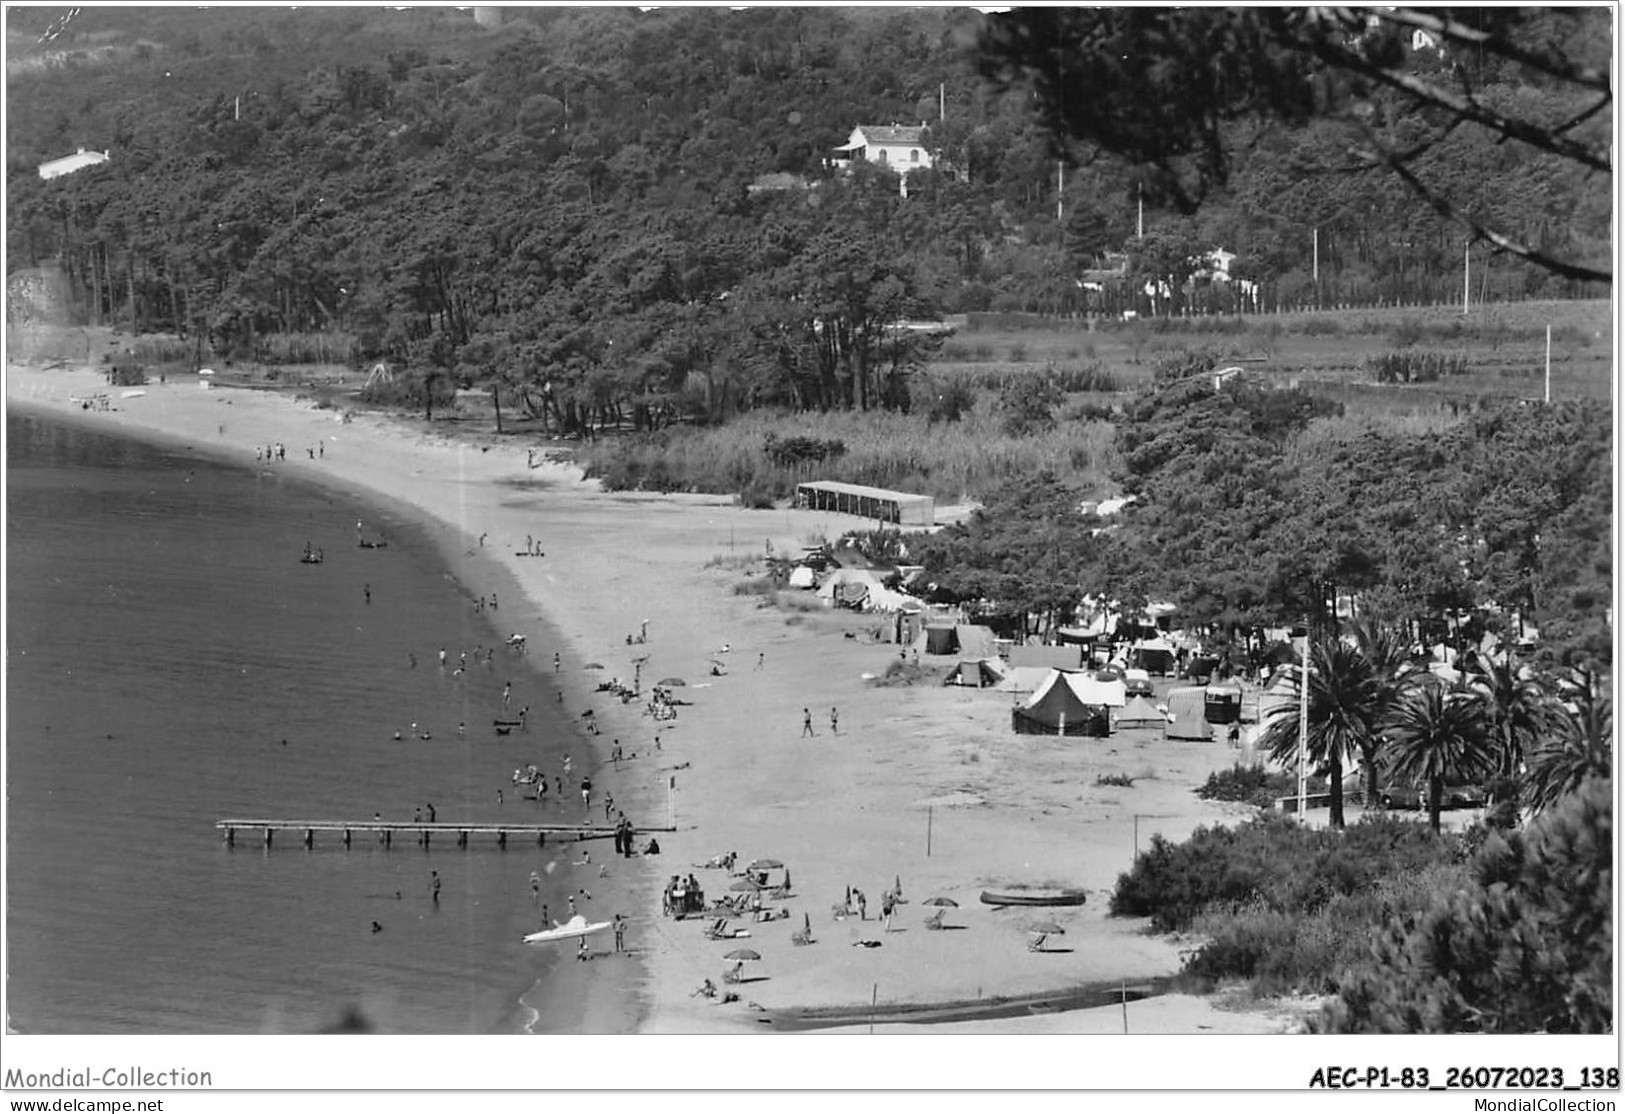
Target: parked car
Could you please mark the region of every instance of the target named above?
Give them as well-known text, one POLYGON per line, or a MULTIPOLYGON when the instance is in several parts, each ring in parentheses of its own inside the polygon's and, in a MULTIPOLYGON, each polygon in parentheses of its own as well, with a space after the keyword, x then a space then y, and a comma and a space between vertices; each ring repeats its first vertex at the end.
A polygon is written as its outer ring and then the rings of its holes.
POLYGON ((1398 810, 1420 810, 1424 804, 1423 794, 1415 787, 1398 785, 1385 788, 1380 798, 1384 808, 1398 810))

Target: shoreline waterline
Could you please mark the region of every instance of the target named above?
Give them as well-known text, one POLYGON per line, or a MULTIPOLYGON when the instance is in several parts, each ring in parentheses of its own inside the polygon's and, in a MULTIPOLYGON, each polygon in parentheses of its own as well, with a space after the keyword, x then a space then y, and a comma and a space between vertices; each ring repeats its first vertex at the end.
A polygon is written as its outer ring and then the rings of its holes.
MULTIPOLYGON (((296 446, 328 433, 324 470, 424 508, 462 575, 471 559, 499 561, 524 589, 526 604, 513 609, 503 587, 501 621, 531 605, 557 635, 567 708, 596 710, 595 755, 619 741, 637 759, 595 773, 635 819, 658 824, 670 806, 677 830, 659 838, 664 855, 638 863, 639 889, 613 910, 631 913, 631 962, 560 963, 562 984, 542 1006, 611 981, 637 995, 640 1034, 761 1033, 760 1012, 959 1002, 983 996, 1065 995, 1070 987, 1165 977, 1179 970, 1178 943, 1146 934, 1141 924, 1107 917, 1103 896, 1130 862, 1136 838, 1184 839, 1199 825, 1236 819, 1224 805, 1199 800, 1189 791, 1233 759, 1225 749, 1166 740, 1149 729, 1084 743, 1009 736, 1008 696, 927 685, 888 687, 874 682, 899 655, 880 619, 760 590, 761 555, 789 553, 864 524, 847 516, 797 509, 751 510, 724 496, 606 493, 565 465, 526 466, 525 439, 465 428, 452 441, 414 421, 360 415, 350 425, 287 396, 232 397, 230 389, 188 390, 172 385, 89 422, 148 423, 213 441, 219 424, 251 450, 260 430, 296 446), (738 1005, 694 996, 703 980, 719 981, 729 945, 706 938, 703 923, 661 917, 659 881, 694 870, 710 898, 730 889, 733 880, 703 865, 726 852, 784 859, 797 885, 773 922, 742 922, 763 957, 738 1005), (1013 885, 1087 888, 1088 906, 1062 912, 1068 945, 1039 956, 1027 950, 1021 914, 977 908, 977 892, 1013 885), (938 895, 958 901, 963 932, 923 932, 918 903, 886 934, 875 920, 829 916, 848 886, 868 891, 872 908, 897 879, 913 903, 938 895), (664 677, 686 678, 679 720, 657 723, 593 688, 615 674, 630 682, 640 660, 644 688, 664 677), (513 557, 538 530, 546 558, 513 557), (815 946, 791 948, 791 929, 811 925, 815 946), (1103 771, 1130 775, 1132 791, 1100 782, 1103 771)), ((1183 998, 1146 1010, 1165 1033, 1212 1029, 1211 1018, 1183 998)), ((28 369, 9 393, 47 395, 97 380, 89 370, 63 374, 28 369)), ((1074 1010, 998 1023, 1060 1033, 1090 1022, 1074 1010)), ((530 665, 544 671, 552 664, 537 644, 530 665)), ((539 1004, 527 987, 511 1003, 539 1004)), ((1272 1031, 1275 1023, 1253 1018, 1254 1031, 1272 1031)))
MULTIPOLYGON (((563 644, 502 562, 482 559, 477 549, 465 546, 457 528, 420 507, 364 484, 308 468, 290 469, 286 465, 251 467, 239 453, 158 428, 132 423, 107 423, 104 416, 44 405, 24 395, 7 398, 13 416, 141 444, 168 456, 239 469, 375 509, 362 515, 371 529, 389 521, 419 537, 434 552, 454 591, 469 602, 498 593, 509 607, 469 614, 469 645, 523 629, 532 646, 563 644)), ((584 1018, 592 1017, 605 1033, 634 1031, 648 1007, 637 996, 635 979, 578 979, 569 967, 586 965, 564 964, 561 952, 541 979, 520 974, 507 998, 511 1023, 498 1021, 498 1031, 580 1032, 584 1018), (525 1001, 544 994, 548 1015, 541 1026, 528 1013, 541 1013, 525 1001)), ((593 888, 600 907, 630 907, 639 884, 630 860, 618 860, 617 878, 594 880, 593 888)), ((574 722, 564 721, 567 737, 548 740, 549 747, 574 754, 576 772, 600 779, 592 742, 574 722)), ((505 653, 503 664, 517 681, 520 671, 534 679, 523 687, 543 691, 569 687, 564 678, 547 671, 525 654, 515 658, 505 653)), ((573 888, 567 866, 562 874, 544 879, 545 895, 558 908, 573 888)), ((554 848, 562 856, 580 853, 572 843, 554 848)), ((434 668, 424 653, 425 678, 434 668)), ((515 799, 512 807, 530 807, 515 799)))

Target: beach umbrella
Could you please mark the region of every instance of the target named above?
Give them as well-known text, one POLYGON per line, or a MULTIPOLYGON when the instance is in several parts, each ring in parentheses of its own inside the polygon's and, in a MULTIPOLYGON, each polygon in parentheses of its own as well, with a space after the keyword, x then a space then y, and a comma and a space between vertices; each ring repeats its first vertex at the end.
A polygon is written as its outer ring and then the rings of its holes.
POLYGON ((784 864, 779 860, 768 858, 759 858, 751 861, 747 869, 752 870, 765 870, 778 869, 782 868, 784 864))
POLYGON ((763 885, 750 878, 746 878, 735 882, 730 886, 730 890, 743 892, 752 891, 758 891, 765 888, 763 885))
POLYGON ((686 687, 686 681, 681 678, 675 677, 670 677, 660 680, 657 684, 663 687, 686 687))
POLYGON ((724 958, 727 959, 745 961, 758 961, 762 958, 759 953, 751 949, 737 949, 725 954, 724 958))
POLYGON ((583 667, 584 669, 591 670, 601 670, 606 667, 601 663, 595 662, 588 662, 583 667))
POLYGON ((952 908, 958 908, 958 903, 948 897, 938 896, 927 900, 922 904, 929 906, 952 908))

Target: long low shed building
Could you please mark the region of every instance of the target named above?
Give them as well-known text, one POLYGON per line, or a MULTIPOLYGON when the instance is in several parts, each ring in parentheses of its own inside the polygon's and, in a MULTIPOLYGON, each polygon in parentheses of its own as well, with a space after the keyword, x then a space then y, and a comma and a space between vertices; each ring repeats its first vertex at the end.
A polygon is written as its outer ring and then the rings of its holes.
POLYGON ((798 484, 796 490, 796 507, 837 512, 903 525, 934 526, 934 500, 928 496, 831 481, 815 481, 798 484))

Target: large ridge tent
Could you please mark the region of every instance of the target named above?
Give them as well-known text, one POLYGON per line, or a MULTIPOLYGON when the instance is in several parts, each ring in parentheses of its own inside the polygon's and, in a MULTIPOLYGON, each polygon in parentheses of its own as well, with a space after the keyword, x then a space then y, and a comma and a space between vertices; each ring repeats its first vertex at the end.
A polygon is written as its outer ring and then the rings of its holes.
POLYGON ((1109 708, 1123 708, 1127 702, 1123 683, 1116 681, 1099 681, 1085 673, 1054 670, 1025 703, 1012 708, 1013 728, 1019 734, 1043 734, 1077 736, 1110 734, 1109 708))
POLYGON ((963 660, 997 657, 996 639, 989 628, 973 624, 927 624, 912 644, 912 649, 922 654, 933 655, 954 655, 963 660))

